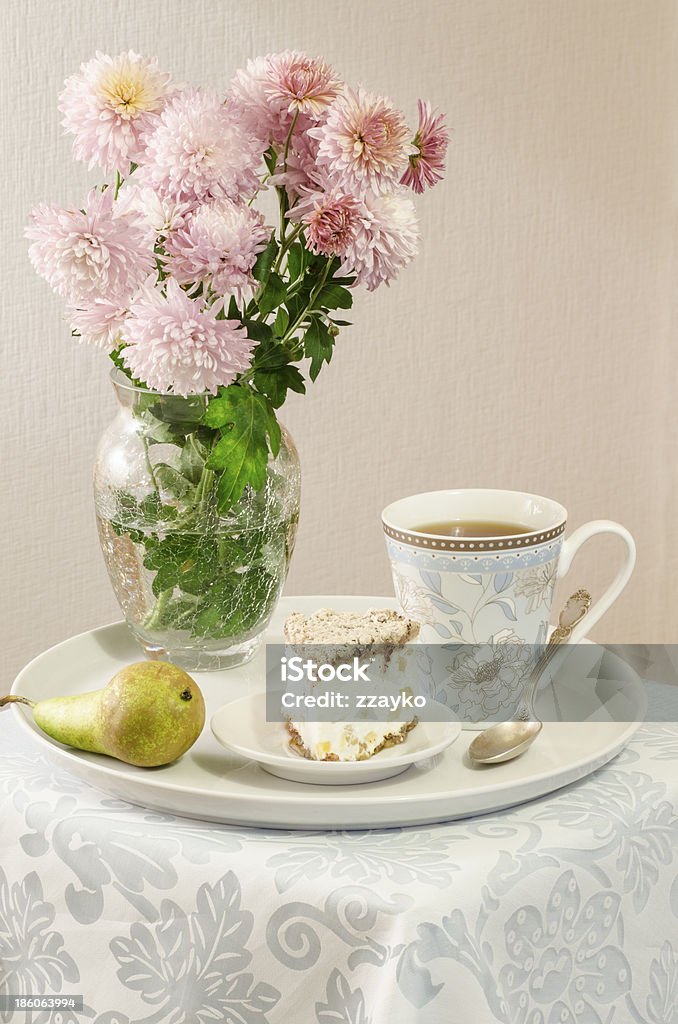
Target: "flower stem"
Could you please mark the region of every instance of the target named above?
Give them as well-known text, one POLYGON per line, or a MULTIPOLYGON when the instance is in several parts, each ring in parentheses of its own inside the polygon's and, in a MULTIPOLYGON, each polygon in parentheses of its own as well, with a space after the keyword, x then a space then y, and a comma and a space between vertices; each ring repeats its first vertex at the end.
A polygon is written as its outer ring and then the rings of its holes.
POLYGON ((308 314, 313 308, 315 300, 322 289, 329 275, 330 270, 334 261, 333 259, 329 259, 317 284, 310 294, 308 303, 295 320, 288 328, 280 342, 284 342, 290 339, 308 314))
POLYGON ((280 268, 283 258, 293 243, 298 237, 303 230, 303 225, 297 225, 281 246, 281 247, 272 270, 277 273, 280 268))
POLYGON ((159 494, 159 486, 154 471, 150 457, 150 453, 148 439, 142 435, 142 441, 144 449, 144 456, 147 469, 153 485, 154 490, 159 494))
POLYGON ((145 629, 154 629, 161 620, 162 616, 173 593, 173 587, 161 592, 157 599, 153 608, 142 624, 145 629))
MULTIPOLYGON (((288 209, 287 204, 287 196, 285 187, 277 189, 278 193, 280 210, 280 240, 281 246, 284 245, 287 226, 286 214, 288 209)), ((299 109, 297 109, 293 117, 286 139, 283 152, 283 174, 287 173, 287 163, 292 136, 299 116, 299 109)))
POLYGON ((271 173, 267 172, 261 179, 260 187, 256 191, 247 204, 248 207, 251 207, 268 179, 271 177, 271 173))
POLYGON ((299 108, 296 109, 285 143, 283 156, 284 168, 285 172, 287 169, 287 162, 291 140, 299 115, 299 108))
POLYGON ((124 180, 120 174, 120 172, 116 170, 116 176, 114 196, 114 200, 117 200, 119 192, 124 180))
POLYGON ((201 477, 196 490, 196 496, 197 500, 196 505, 198 513, 202 514, 205 510, 210 497, 211 490, 215 475, 214 471, 210 470, 205 466, 202 471, 201 477))

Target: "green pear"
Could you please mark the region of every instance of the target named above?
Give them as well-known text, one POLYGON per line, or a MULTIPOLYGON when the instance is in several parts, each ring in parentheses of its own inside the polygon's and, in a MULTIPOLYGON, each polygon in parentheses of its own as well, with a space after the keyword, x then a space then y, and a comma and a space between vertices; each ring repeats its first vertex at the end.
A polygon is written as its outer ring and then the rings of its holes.
POLYGON ((0 707, 7 703, 24 703, 31 706, 36 724, 47 734, 59 742, 82 750, 105 754, 138 767, 153 767, 169 764, 186 752, 195 742, 203 729, 205 718, 205 703, 200 689, 188 674, 172 664, 160 661, 144 661, 127 666, 118 672, 103 689, 76 695, 51 698, 35 702, 16 696, 0 698, 0 707))

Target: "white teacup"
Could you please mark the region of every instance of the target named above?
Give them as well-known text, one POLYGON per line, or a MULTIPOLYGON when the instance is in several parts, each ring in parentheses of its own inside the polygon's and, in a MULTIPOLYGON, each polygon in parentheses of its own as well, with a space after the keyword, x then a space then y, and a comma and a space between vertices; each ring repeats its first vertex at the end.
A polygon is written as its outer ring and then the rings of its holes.
MULTIPOLYGON (((567 517, 566 508, 551 499, 522 492, 488 489, 461 489, 429 492, 404 498, 386 506, 382 518, 397 599, 404 613, 421 623, 420 642, 434 644, 510 644, 531 646, 538 650, 546 640, 556 580, 564 576, 580 546, 596 534, 612 533, 622 538, 626 546, 624 563, 612 583, 573 632, 571 642, 579 642, 616 600, 630 578, 635 562, 635 544, 627 528, 607 519, 588 522, 564 539, 567 517), (422 525, 455 521, 520 523, 528 532, 503 536, 455 537, 421 531, 422 525)), ((457 710, 463 720, 478 722, 492 718, 506 718, 512 712, 522 673, 515 672, 516 686, 495 690, 490 700, 478 689, 477 700, 470 700, 468 687, 463 705, 457 710)))

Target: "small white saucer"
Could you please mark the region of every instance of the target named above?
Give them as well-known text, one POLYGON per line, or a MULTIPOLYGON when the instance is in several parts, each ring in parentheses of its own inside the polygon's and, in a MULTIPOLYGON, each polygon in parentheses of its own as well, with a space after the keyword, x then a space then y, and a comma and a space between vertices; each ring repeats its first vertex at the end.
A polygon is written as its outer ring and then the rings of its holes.
POLYGON ((289 734, 284 723, 266 721, 266 695, 260 692, 243 697, 224 705, 211 718, 211 729, 214 735, 225 748, 248 760, 254 760, 268 773, 290 781, 321 785, 346 785, 380 781, 401 773, 411 765, 419 763, 441 752, 458 738, 461 730, 459 722, 419 722, 403 743, 383 750, 368 760, 347 762, 340 761, 328 762, 309 760, 296 753, 289 745, 289 734))

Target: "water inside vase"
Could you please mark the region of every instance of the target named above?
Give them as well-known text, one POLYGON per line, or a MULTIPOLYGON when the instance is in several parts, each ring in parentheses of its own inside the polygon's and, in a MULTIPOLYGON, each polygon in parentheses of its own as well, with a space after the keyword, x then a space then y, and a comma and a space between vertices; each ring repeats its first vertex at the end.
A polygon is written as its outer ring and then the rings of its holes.
POLYGON ((256 649, 276 605, 284 583, 296 531, 296 516, 245 529, 228 524, 203 532, 157 528, 158 524, 120 522, 97 515, 99 536, 110 580, 129 626, 150 657, 167 657, 186 668, 221 668, 248 660, 256 649))

